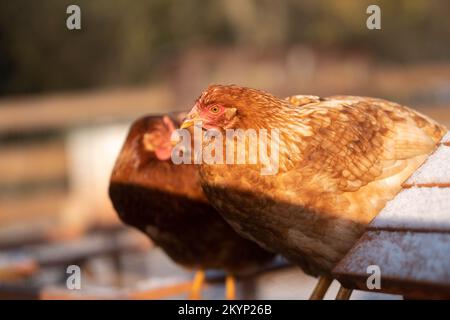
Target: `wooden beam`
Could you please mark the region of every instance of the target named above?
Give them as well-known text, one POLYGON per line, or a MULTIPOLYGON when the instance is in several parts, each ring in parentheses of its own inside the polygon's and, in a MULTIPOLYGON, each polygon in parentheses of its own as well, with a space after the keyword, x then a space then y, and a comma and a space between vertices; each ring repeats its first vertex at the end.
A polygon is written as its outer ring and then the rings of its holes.
POLYGON ((65 146, 63 141, 50 141, 31 144, 18 144, 11 146, 2 146, 0 154, 0 186, 8 184, 33 183, 41 181, 52 181, 62 179, 66 176, 67 162, 65 146))
POLYGON ((171 95, 167 87, 161 86, 147 87, 127 89, 110 89, 77 94, 73 93, 57 94, 41 96, 33 96, 24 98, 12 97, 0 100, 0 134, 38 131, 43 130, 59 130, 88 124, 129 119, 145 114, 165 112, 171 111, 170 107, 174 105, 171 95))

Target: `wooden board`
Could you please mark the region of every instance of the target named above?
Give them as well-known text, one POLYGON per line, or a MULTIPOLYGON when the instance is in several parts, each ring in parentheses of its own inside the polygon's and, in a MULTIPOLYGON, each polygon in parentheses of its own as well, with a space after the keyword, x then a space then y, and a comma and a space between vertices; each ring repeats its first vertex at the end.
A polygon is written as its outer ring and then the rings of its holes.
POLYGON ((433 298, 450 297, 450 233, 431 233, 388 231, 368 231, 340 262, 334 270, 335 277, 346 287, 370 291, 367 285, 367 280, 372 273, 368 266, 379 266, 381 278, 381 290, 373 289, 381 292, 407 295, 411 297, 426 297, 433 298))

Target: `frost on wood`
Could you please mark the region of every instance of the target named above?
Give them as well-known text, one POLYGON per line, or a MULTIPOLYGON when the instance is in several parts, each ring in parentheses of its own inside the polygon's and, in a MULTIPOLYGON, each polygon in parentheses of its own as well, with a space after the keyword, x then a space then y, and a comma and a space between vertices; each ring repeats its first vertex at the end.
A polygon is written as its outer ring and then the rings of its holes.
POLYGON ((450 230, 450 188, 420 188, 414 187, 409 189, 405 189, 398 194, 395 198, 388 202, 384 209, 380 213, 370 224, 370 229, 384 229, 435 230, 441 230, 446 231, 450 230))
POLYGON ((448 286, 450 283, 450 234, 438 233, 422 233, 400 232, 378 231, 369 231, 364 235, 362 239, 339 264, 334 273, 341 273, 363 275, 367 276, 367 267, 371 265, 376 265, 380 267, 382 278, 420 282, 427 282, 438 283, 443 286, 448 286))
POLYGON ((444 186, 450 186, 450 146, 441 145, 427 160, 410 178, 406 181, 405 186, 417 185, 444 186))

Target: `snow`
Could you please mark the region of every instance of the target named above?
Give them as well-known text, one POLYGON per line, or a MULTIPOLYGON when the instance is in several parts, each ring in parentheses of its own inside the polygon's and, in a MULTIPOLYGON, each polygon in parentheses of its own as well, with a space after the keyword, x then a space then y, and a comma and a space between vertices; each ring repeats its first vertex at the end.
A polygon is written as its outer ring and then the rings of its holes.
POLYGON ((371 229, 392 229, 439 230, 450 231, 450 188, 440 188, 436 187, 430 188, 421 188, 414 187, 402 190, 395 198, 388 202, 376 218, 372 222, 369 227, 371 229))
POLYGON ((405 186, 414 185, 439 185, 450 186, 450 146, 441 145, 427 160, 405 183, 405 186))
POLYGON ((368 278, 367 267, 371 265, 376 265, 380 267, 381 275, 381 288, 383 288, 383 279, 392 279, 423 282, 432 282, 441 285, 450 285, 450 234, 436 233, 421 233, 401 232, 379 231, 369 231, 363 236, 363 240, 359 242, 339 264, 334 271, 336 273, 341 273, 362 275, 368 278))

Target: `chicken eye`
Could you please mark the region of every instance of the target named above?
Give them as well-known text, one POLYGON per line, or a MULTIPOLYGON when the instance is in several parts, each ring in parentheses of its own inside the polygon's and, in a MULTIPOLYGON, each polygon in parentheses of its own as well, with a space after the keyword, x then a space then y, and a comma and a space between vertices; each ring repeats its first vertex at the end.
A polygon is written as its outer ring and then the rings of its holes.
POLYGON ((209 109, 210 111, 210 112, 214 113, 218 113, 220 110, 221 109, 217 106, 213 106, 209 109))

